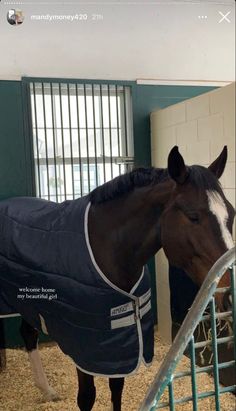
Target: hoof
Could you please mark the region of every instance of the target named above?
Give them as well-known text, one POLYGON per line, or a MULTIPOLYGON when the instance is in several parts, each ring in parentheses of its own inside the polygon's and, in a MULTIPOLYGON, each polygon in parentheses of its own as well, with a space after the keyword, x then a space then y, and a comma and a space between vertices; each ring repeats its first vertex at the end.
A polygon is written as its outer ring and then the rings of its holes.
POLYGON ((44 397, 46 401, 57 401, 61 400, 61 399, 59 395, 54 389, 50 387, 50 389, 46 392, 44 392, 44 397))

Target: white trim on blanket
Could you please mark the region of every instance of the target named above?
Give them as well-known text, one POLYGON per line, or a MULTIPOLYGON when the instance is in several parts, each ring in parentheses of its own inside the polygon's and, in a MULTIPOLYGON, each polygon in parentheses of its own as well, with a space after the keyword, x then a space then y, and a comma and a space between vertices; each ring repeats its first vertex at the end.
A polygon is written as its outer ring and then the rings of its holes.
POLYGON ((111 321, 111 327, 112 331, 114 329, 126 327, 130 326, 135 324, 135 318, 134 314, 133 314, 117 319, 111 321))
MULTIPOLYGON (((114 329, 126 327, 133 325, 136 323, 136 318, 134 313, 133 313, 117 319, 111 320, 111 329, 114 329)), ((151 302, 150 300, 141 308, 138 307, 136 315, 141 319, 151 310, 151 302)))
POLYGON ((141 306, 147 302, 151 297, 151 290, 150 288, 147 292, 140 297, 139 298, 140 306, 141 306))
POLYGON ((144 268, 143 266, 142 272, 139 279, 133 287, 130 292, 130 294, 134 294, 134 293, 138 287, 142 280, 144 275, 144 268))
POLYGON ((140 318, 142 319, 146 313, 148 313, 151 309, 151 301, 147 301, 149 302, 141 308, 140 311, 140 318))
POLYGON ((84 231, 85 235, 86 243, 91 260, 97 272, 106 283, 113 289, 124 295, 129 298, 135 302, 136 313, 125 317, 120 320, 113 320, 110 322, 116 322, 114 329, 124 325, 124 321, 130 322, 124 326, 129 326, 131 322, 137 325, 137 330, 139 345, 139 353, 138 360, 136 366, 130 373, 122 374, 106 374, 94 373, 84 369, 77 364, 75 364, 77 368, 86 373, 93 376, 99 376, 117 378, 126 377, 127 375, 131 375, 135 374, 138 370, 142 362, 147 366, 150 365, 145 362, 143 355, 143 337, 142 332, 141 319, 151 308, 151 303, 149 300, 151 294, 149 289, 142 297, 142 304, 146 303, 140 310, 140 298, 133 295, 143 278, 144 274, 144 266, 140 277, 129 293, 121 289, 111 282, 100 269, 95 259, 90 243, 88 229, 88 216, 91 203, 89 202, 87 206, 85 211, 84 222, 84 231))
POLYGON ((6 315, 0 314, 0 318, 8 318, 15 317, 19 317, 22 315, 18 313, 14 313, 10 314, 4 314, 6 315))
POLYGON ((141 325, 140 319, 138 319, 137 322, 137 327, 139 342, 139 355, 138 360, 136 366, 130 373, 122 374, 110 374, 94 373, 84 369, 74 362, 75 366, 80 370, 83 372, 96 377, 97 376, 111 378, 120 378, 130 376, 136 374, 142 362, 146 367, 150 367, 150 364, 151 366, 153 360, 149 363, 146 362, 143 357, 143 341, 141 325))
POLYGON ((134 292, 137 288, 141 281, 144 275, 144 266, 140 277, 129 293, 123 290, 111 282, 100 269, 95 259, 90 243, 88 229, 88 216, 91 203, 89 202, 86 208, 84 220, 84 227, 86 243, 89 253, 92 262, 96 270, 103 280, 112 288, 124 295, 136 301, 137 299, 138 298, 133 295, 134 292))

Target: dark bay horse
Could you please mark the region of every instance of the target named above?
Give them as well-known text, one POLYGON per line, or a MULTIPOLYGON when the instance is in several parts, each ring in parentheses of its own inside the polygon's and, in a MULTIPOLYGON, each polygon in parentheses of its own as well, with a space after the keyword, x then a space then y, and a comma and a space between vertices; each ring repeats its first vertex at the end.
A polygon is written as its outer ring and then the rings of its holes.
MULTIPOLYGON (((112 285, 113 289, 120 290, 126 295, 138 287, 143 275, 143 268, 149 259, 162 247, 170 263, 186 271, 196 284, 201 285, 208 272, 216 260, 227 250, 233 246, 232 229, 235 211, 225 197, 218 180, 224 171, 227 158, 227 148, 225 147, 217 159, 207 168, 198 165, 186 166, 178 148, 174 147, 169 153, 167 169, 138 169, 117 178, 97 188, 88 196, 89 208, 87 215, 87 238, 94 265, 107 285, 112 285)), ((36 384, 46 395, 48 399, 56 399, 56 394, 48 383, 41 364, 37 349, 38 332, 34 324, 29 322, 30 317, 18 302, 16 308, 23 318, 21 331, 31 362, 36 384)), ((83 367, 77 367, 79 383, 78 406, 81 411, 90 411, 93 407, 96 395, 93 373, 84 371, 83 367)), ((112 411, 121 411, 121 400, 124 381, 124 375, 111 376, 109 383, 111 393, 112 411)), ((123 309, 134 314, 124 317, 140 324, 139 318, 135 317, 135 307, 128 303, 117 307, 114 315, 121 314, 123 309)), ((26 244, 27 261, 16 260, 14 264, 26 266, 26 277, 33 260, 32 251, 29 244, 26 244)), ((49 270, 49 263, 43 253, 38 263, 34 262, 36 270, 43 274, 49 270)), ((145 292, 139 305, 146 304, 146 308, 141 317, 145 318, 149 309, 148 304, 149 293, 145 292)), ((8 279, 3 273, 6 262, 0 259, 0 292, 2 283, 8 279)), ((230 304, 230 297, 220 296, 217 301, 220 309, 230 304)), ((47 241, 46 234, 51 229, 47 228, 41 230, 38 248, 47 241)), ((52 206, 53 225, 58 224, 54 211, 63 209, 64 205, 56 204, 52 206)), ((53 322, 51 325, 41 317, 40 329, 47 331, 48 327, 53 329, 53 322)), ((0 225, 0 243, 4 242, 9 233, 0 225)), ((220 287, 229 285, 229 275, 226 271, 220 282, 220 287)), ((120 326, 124 318, 118 316, 112 323, 115 328, 120 326)), ((44 208, 43 200, 34 199, 34 207, 44 208)), ((17 233, 17 240, 12 241, 12 246, 19 249, 20 233, 17 233)), ((125 345, 115 347, 115 358, 119 350, 125 352, 125 345)), ((12 199, 5 201, 5 212, 10 209, 12 199)), ((68 246, 66 257, 69 260, 74 251, 68 246)), ((76 287, 71 287, 69 291, 73 300, 76 287)), ((87 295, 90 305, 95 304, 95 300, 87 295)), ((67 203, 72 209, 77 199, 67 203)), ((33 200, 24 198, 25 208, 29 202, 33 200)), ((70 308, 68 304, 64 310, 66 315, 70 308)), ((55 237, 51 244, 52 249, 57 240, 55 237)), ((28 303, 29 310, 34 310, 34 306, 28 303)), ((54 323, 60 320, 59 316, 54 318, 54 323)), ((57 341, 56 332, 51 337, 57 341)), ((16 257, 18 251, 14 249, 13 253, 16 257)), ((22 274, 22 285, 26 283, 22 274)), ((44 253, 49 252, 47 244, 44 253)), ((73 233, 73 225, 69 228, 73 233)), ((93 352, 90 358, 93 362, 93 352)), ((62 279, 58 276, 58 283, 62 279)), ((40 217, 43 221, 43 212, 40 217)), ((34 228, 36 224, 31 222, 34 228)), ((91 330, 91 341, 93 335, 91 330)), ((138 314, 142 311, 142 306, 138 314)))

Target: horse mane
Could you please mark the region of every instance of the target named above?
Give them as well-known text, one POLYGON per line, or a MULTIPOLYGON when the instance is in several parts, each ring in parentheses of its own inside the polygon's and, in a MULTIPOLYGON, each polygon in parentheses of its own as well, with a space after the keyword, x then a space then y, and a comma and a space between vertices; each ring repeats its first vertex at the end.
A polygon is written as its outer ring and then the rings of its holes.
MULTIPOLYGON (((166 169, 150 167, 151 168, 137 168, 132 171, 119 176, 94 189, 89 195, 90 203, 96 204, 111 200, 128 193, 135 188, 149 185, 153 185, 164 181, 169 178, 168 170, 166 169)), ((219 193, 223 197, 223 191, 220 183, 213 173, 205 167, 198 165, 188 166, 189 174, 188 181, 196 187, 203 190, 208 190, 219 193)))
POLYGON ((188 166, 189 172, 189 176, 188 181, 193 185, 201 190, 216 192, 222 196, 224 196, 221 184, 219 180, 217 178, 208 168, 198 165, 194 165, 189 167, 188 166))
POLYGON ((91 203, 101 203, 110 200, 114 199, 120 196, 128 193, 137 187, 143 187, 152 184, 156 184, 168 178, 168 173, 167 169, 164 169, 151 167, 149 168, 137 168, 127 173, 121 175, 113 179, 94 189, 89 195, 91 203))

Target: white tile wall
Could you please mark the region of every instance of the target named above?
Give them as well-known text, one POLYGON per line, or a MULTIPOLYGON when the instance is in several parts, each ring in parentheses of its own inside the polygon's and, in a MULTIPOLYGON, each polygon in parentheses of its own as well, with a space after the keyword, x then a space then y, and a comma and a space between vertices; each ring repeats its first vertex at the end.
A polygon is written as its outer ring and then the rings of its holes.
POLYGON ((221 178, 221 183, 224 189, 235 189, 235 163, 233 162, 228 162, 226 165, 226 167, 223 174, 221 178))
POLYGON ((190 139, 189 143, 186 148, 186 153, 188 154, 184 156, 186 163, 190 165, 196 164, 207 165, 210 163, 210 142, 208 141, 198 141, 192 140, 190 139))
POLYGON ((185 103, 181 103, 186 105, 187 122, 196 119, 207 116, 209 116, 210 112, 210 103, 209 92, 205 94, 201 95, 191 99, 185 101, 185 103))
POLYGON ((197 131, 198 129, 196 120, 187 122, 184 123, 176 126, 176 141, 178 146, 188 145, 191 140, 192 139, 197 140, 197 131))
POLYGON ((230 106, 235 105, 235 83, 230 84, 230 85, 214 90, 209 93, 207 93, 209 97, 210 101, 210 112, 213 113, 225 112, 230 106))
POLYGON ((225 110, 224 115, 224 135, 226 139, 230 139, 235 136, 235 102, 227 109, 229 110, 225 110))
POLYGON ((197 134, 199 140, 211 141, 218 140, 222 141, 224 134, 224 121, 223 113, 219 113, 217 114, 211 115, 206 117, 200 118, 197 121, 198 125, 198 129, 197 134))
MULTIPOLYGON (((162 110, 157 111, 151 114, 152 154, 152 164, 157 167, 166 167, 168 153, 176 143, 187 164, 201 164, 207 167, 220 153, 225 143, 228 148, 228 162, 224 173, 221 179, 221 183, 224 189, 226 197, 235 207, 235 83, 226 86, 185 101, 162 110)), ((168 263, 162 250, 156 255, 158 309, 159 329, 163 337, 169 341, 171 337, 171 322, 169 302, 168 275, 168 263)))
POLYGON ((160 129, 166 128, 170 126, 185 122, 186 120, 186 109, 185 104, 182 102, 172 106, 165 110, 161 110, 151 114, 152 119, 153 127, 154 128, 159 130, 160 129))
POLYGON ((210 161, 212 162, 220 153, 222 149, 222 144, 225 145, 226 143, 228 150, 228 162, 234 162, 235 164, 235 151, 236 147, 235 140, 235 136, 231 136, 233 137, 230 139, 226 139, 225 135, 221 141, 210 141, 210 161))
POLYGON ((152 126, 152 150, 158 150, 160 145, 158 137, 161 136, 161 141, 163 141, 163 144, 161 144, 162 147, 165 142, 167 146, 170 147, 171 147, 176 144, 176 127, 174 126, 172 126, 162 129, 162 131, 160 134, 158 133, 156 128, 152 126))

